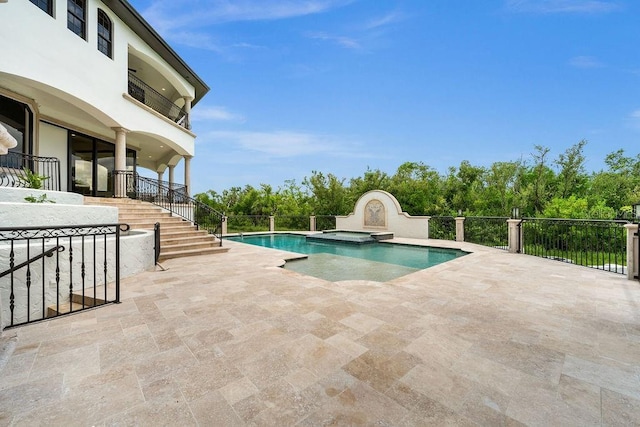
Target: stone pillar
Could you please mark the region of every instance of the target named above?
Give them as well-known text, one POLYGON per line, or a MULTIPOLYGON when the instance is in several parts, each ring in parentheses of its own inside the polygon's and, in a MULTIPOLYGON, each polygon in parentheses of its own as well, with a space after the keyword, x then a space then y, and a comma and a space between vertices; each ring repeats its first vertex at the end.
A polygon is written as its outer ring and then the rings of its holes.
POLYGON ((508 227, 508 249, 510 253, 522 253, 522 247, 523 237, 522 228, 518 226, 522 221, 521 219, 507 219, 508 227))
POLYGON ((269 231, 271 232, 275 231, 275 220, 273 215, 272 215, 270 216, 269 217, 269 231))
POLYGON ((229 218, 225 215, 223 215, 222 220, 222 225, 221 234, 224 235, 228 234, 227 219, 229 218))
POLYGON ((191 176, 190 167, 190 162, 193 157, 194 156, 184 156, 184 182, 186 189, 186 195, 190 197, 190 174, 191 176))
POLYGON ((186 97, 183 97, 185 103, 184 105, 185 115, 186 113, 185 120, 185 128, 190 130, 191 129, 190 118, 191 109, 191 105, 193 98, 189 96, 184 96, 186 97))
POLYGON ((157 174, 157 178, 159 182, 163 181, 163 176, 164 172, 159 172, 158 170, 157 174))
POLYGON ((627 275, 629 280, 640 280, 640 251, 638 231, 639 231, 639 224, 625 224, 624 226, 627 231, 627 243, 626 247, 627 255, 627 275))
POLYGON ((314 215, 310 216, 310 231, 316 231, 316 217, 317 216, 314 215))
MULTIPOLYGON (((119 172, 126 171, 126 136, 127 130, 123 128, 113 128, 116 134, 115 144, 115 148, 114 171, 119 172)), ((114 181, 114 197, 127 197, 127 193, 126 189, 127 185, 127 180, 126 176, 120 173, 116 173, 114 181)))
POLYGON ((456 241, 459 242, 464 242, 464 225, 465 217, 457 217, 455 218, 456 226, 456 241))

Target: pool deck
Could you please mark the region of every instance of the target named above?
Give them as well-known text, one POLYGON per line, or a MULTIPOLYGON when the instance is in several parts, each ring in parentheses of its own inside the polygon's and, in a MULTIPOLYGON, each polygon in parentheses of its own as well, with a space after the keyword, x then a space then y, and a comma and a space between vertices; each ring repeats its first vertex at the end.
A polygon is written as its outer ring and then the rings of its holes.
POLYGON ((122 281, 122 303, 63 318, 4 331, 0 345, 16 347, 0 367, 0 425, 259 425, 263 426, 376 425, 410 426, 415 425, 640 425, 640 282, 627 280, 625 276, 464 243, 433 241, 435 246, 458 247, 473 254, 384 283, 359 281, 329 282, 278 268, 285 252, 227 241, 228 253, 170 260, 163 264, 168 270, 143 273, 122 281))

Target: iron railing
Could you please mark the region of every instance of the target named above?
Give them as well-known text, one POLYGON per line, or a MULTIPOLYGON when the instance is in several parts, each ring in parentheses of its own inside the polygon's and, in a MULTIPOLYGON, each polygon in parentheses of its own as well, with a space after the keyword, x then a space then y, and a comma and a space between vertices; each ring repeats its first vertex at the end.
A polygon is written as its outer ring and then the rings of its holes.
POLYGON ((270 231, 270 217, 267 215, 231 215, 226 217, 227 225, 227 233, 238 233, 251 232, 270 231))
POLYGON ((428 237, 431 239, 450 240, 456 241, 456 227, 455 218, 451 216, 432 216, 429 220, 429 233, 428 237))
POLYGON ((336 215, 316 215, 316 231, 331 230, 336 230, 336 215))
POLYGON ((11 187, 36 188, 33 181, 39 181, 41 185, 40 189, 55 191, 60 191, 60 159, 53 157, 45 157, 37 156, 21 153, 10 152, 5 155, 0 155, 0 186, 11 187))
POLYGON ((280 215, 274 216, 275 230, 278 231, 309 231, 310 227, 310 216, 280 215))
POLYGON ((120 233, 129 229, 128 224, 96 224, 90 225, 44 227, 0 228, 0 297, 3 322, 9 327, 16 326, 80 311, 110 303, 118 303, 120 299, 120 233))
POLYGON ((519 225, 519 233, 522 237, 520 248, 522 253, 622 274, 626 274, 627 262, 626 243, 627 239, 624 225, 629 222, 621 220, 555 219, 524 218, 519 225))
POLYGON ((173 102, 165 97, 131 72, 129 72, 128 83, 128 92, 130 96, 151 108, 155 111, 168 118, 174 122, 187 129, 191 129, 188 115, 184 109, 178 106, 173 102))
POLYGON ((508 250, 508 217, 465 217, 464 222, 464 241, 505 250, 508 250))
POLYGON ((222 229, 223 215, 209 206, 187 195, 187 188, 183 185, 171 186, 163 181, 140 176, 132 171, 113 171, 115 190, 116 196, 125 196, 154 204, 194 224, 198 229, 202 229, 213 235, 222 243, 222 229))

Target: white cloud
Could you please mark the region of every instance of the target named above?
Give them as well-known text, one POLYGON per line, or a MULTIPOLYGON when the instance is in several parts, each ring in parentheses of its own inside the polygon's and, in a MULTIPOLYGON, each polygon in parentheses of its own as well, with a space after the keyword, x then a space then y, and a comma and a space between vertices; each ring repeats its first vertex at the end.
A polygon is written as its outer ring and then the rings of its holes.
POLYGON ((260 154, 264 156, 264 160, 275 158, 292 158, 305 156, 326 155, 337 157, 345 156, 358 157, 369 157, 366 153, 360 152, 358 144, 347 138, 340 138, 333 136, 291 131, 276 131, 270 132, 248 131, 212 131, 198 137, 199 143, 208 143, 219 147, 222 143, 230 145, 246 156, 253 154, 260 154))
POLYGON ((365 29, 369 30, 387 26, 398 22, 405 18, 404 16, 397 12, 390 12, 383 16, 372 20, 365 25, 365 29))
POLYGON ((578 68, 600 68, 604 66, 597 58, 590 56, 577 56, 569 59, 569 65, 578 68))
POLYGON ((217 121, 240 122, 244 122, 245 118, 241 115, 230 112, 224 107, 218 106, 206 106, 198 105, 198 107, 193 110, 191 114, 191 121, 217 121))
POLYGON ((549 14, 554 13, 606 13, 618 10, 620 6, 617 1, 603 0, 506 0, 506 5, 507 9, 516 12, 525 12, 549 14))
POLYGON ((640 109, 636 109, 638 110, 633 111, 630 115, 631 118, 633 119, 640 120, 640 109))
POLYGON ((332 9, 341 7, 352 2, 354 0, 273 0, 269 1, 259 0, 184 0, 180 1, 170 0, 159 0, 143 11, 143 15, 150 23, 164 34, 168 34, 170 30, 208 26, 226 22, 256 21, 285 19, 327 12, 332 9))
POLYGON ((350 49, 361 49, 360 43, 355 39, 343 36, 332 35, 322 32, 310 32, 312 33, 307 33, 307 37, 314 39, 333 42, 345 48, 350 49))

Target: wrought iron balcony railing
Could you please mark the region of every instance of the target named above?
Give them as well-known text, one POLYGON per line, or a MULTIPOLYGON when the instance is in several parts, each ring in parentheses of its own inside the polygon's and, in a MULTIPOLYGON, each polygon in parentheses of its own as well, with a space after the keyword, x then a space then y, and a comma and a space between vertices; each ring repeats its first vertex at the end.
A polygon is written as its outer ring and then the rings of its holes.
POLYGON ((129 71, 128 84, 128 91, 129 95, 144 104, 183 127, 187 129, 191 129, 188 115, 184 109, 178 106, 132 73, 129 71))
POLYGON ((43 157, 20 153, 10 152, 5 155, 0 155, 0 187, 15 187, 32 188, 56 191, 60 191, 60 159, 53 157, 43 157))

